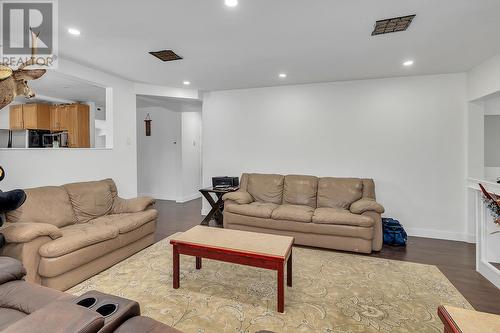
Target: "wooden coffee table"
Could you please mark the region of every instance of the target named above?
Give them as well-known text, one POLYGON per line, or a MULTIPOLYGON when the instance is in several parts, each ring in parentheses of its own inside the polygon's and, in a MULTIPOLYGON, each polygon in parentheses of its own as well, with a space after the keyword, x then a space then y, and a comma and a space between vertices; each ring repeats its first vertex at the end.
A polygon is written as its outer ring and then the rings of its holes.
POLYGON ((438 307, 438 314, 444 325, 443 333, 500 333, 500 316, 495 314, 480 312, 473 310, 454 307, 446 305, 442 305, 438 307))
POLYGON ((282 236, 202 226, 197 226, 177 236, 173 236, 170 241, 173 246, 173 288, 178 289, 180 285, 179 276, 179 270, 180 254, 196 256, 196 269, 202 269, 202 258, 210 259, 268 269, 277 270, 277 311, 283 313, 284 309, 284 273, 285 263, 287 267, 287 285, 292 287, 292 246, 294 241, 293 237, 282 236))

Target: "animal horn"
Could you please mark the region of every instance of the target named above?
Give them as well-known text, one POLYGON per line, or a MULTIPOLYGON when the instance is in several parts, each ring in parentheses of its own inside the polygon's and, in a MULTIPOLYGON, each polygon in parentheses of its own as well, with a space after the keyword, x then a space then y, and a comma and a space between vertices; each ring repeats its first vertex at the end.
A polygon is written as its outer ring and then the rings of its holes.
MULTIPOLYGON (((25 62, 22 63, 17 69, 17 70, 21 70, 28 66, 34 65, 37 64, 36 59, 37 42, 40 32, 36 33, 30 28, 31 35, 32 39, 31 56, 29 60, 25 62)), ((43 65, 47 64, 46 63, 44 59, 43 65)))

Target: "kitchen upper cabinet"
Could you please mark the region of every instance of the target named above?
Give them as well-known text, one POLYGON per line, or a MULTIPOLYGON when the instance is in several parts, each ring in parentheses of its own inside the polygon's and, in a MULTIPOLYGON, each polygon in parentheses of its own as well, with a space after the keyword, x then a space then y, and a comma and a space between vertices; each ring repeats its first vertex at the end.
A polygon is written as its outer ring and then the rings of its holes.
POLYGON ((14 130, 25 129, 31 129, 50 130, 50 106, 47 104, 25 104, 23 105, 15 105, 10 107, 10 115, 9 113, 10 121, 10 129, 14 130))
POLYGON ((50 130, 53 131, 61 131, 68 130, 69 126, 69 117, 68 106, 66 105, 52 105, 50 111, 50 130))
POLYGON ((90 148, 90 109, 88 105, 76 103, 76 104, 55 105, 41 104, 34 104, 14 105, 10 107, 10 129, 15 130, 29 129, 36 130, 49 130, 52 132, 58 132, 67 131, 68 135, 68 146, 71 148, 90 148))
POLYGON ((23 107, 24 129, 33 129, 50 130, 50 106, 47 104, 25 104, 21 106, 23 107))
POLYGON ((23 106, 21 105, 12 105, 11 107, 10 105, 9 116, 9 126, 11 130, 15 130, 24 129, 23 110, 23 106))
POLYGON ((84 104, 69 104, 71 105, 66 105, 67 109, 68 121, 68 143, 70 148, 90 148, 90 113, 89 106, 84 104))

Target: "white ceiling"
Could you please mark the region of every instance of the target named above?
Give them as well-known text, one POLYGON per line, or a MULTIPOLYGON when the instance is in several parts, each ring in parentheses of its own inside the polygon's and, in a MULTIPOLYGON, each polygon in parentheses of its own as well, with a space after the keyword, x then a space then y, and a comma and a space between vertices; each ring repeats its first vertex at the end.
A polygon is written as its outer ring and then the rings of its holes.
POLYGON ((141 95, 137 95, 136 102, 137 108, 141 108, 158 107, 171 111, 176 112, 201 112, 202 106, 202 101, 198 100, 190 99, 180 99, 163 97, 159 96, 141 95))
POLYGON ((36 96, 31 102, 40 101, 53 102, 57 102, 58 99, 69 102, 95 102, 97 106, 105 107, 106 89, 73 77, 66 76, 50 69, 43 77, 37 80, 29 81, 30 88, 35 92, 36 96))
POLYGON ((240 0, 236 8, 225 7, 224 0, 145 0, 141 1, 65 0, 59 1, 60 55, 118 75, 134 81, 181 87, 184 80, 192 81, 192 87, 204 90, 215 90, 315 82, 440 73, 462 72, 500 52, 500 0, 240 0), (417 13, 417 17, 408 31, 374 37, 370 36, 375 20, 417 13), (148 51, 172 49, 185 58, 181 61, 164 63, 151 56, 148 51), (77 37, 67 34, 67 27, 75 27, 81 30, 81 36, 77 37), (413 58, 416 64, 410 68, 402 67, 402 61, 413 58), (288 78, 284 80, 278 78, 279 72, 287 72, 288 78))

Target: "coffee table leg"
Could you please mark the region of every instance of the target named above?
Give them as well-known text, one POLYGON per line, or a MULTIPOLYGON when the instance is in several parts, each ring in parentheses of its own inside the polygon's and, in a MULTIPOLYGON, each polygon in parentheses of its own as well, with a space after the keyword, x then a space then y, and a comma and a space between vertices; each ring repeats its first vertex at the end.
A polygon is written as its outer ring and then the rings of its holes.
POLYGON ((277 276, 278 282, 277 280, 278 285, 277 292, 278 293, 277 298, 277 311, 281 313, 285 312, 284 311, 284 263, 278 265, 277 276))
POLYGON ((196 269, 198 269, 198 270, 202 268, 202 258, 200 257, 196 257, 196 269))
POLYGON ((292 287, 292 252, 290 252, 290 255, 287 262, 287 286, 292 287))
POLYGON ((179 258, 180 260, 179 252, 176 245, 173 245, 173 287, 174 289, 178 289, 180 285, 179 280, 180 275, 179 268, 179 258))

